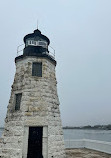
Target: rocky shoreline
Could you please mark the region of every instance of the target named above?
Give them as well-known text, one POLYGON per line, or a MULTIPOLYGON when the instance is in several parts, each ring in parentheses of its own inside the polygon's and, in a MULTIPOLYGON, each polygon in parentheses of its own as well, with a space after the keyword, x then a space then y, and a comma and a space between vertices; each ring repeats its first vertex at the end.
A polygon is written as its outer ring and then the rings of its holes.
POLYGON ((66 149, 66 158, 111 158, 111 155, 109 154, 104 153, 97 151, 92 150, 83 148, 84 149, 66 149))

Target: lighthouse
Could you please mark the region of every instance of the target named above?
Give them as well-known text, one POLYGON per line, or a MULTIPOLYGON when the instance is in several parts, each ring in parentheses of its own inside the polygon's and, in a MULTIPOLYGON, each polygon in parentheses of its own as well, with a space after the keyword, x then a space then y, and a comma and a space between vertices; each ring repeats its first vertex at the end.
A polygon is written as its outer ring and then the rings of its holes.
POLYGON ((16 71, 11 91, 11 95, 7 109, 7 114, 6 114, 4 131, 1 139, 0 140, 0 156, 6 158, 65 158, 65 152, 62 126, 60 114, 58 94, 57 93, 57 83, 56 76, 55 72, 56 62, 54 55, 51 55, 48 48, 50 44, 50 40, 46 36, 42 34, 40 30, 36 29, 33 33, 27 35, 23 38, 25 46, 23 50, 23 54, 16 57, 15 59, 16 71))

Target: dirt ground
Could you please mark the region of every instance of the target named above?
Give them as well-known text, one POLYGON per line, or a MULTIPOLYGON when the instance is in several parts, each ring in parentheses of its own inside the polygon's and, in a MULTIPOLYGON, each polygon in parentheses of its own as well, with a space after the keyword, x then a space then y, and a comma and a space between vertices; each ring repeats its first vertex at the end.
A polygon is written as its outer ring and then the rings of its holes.
POLYGON ((111 155, 109 154, 104 153, 97 151, 92 150, 83 148, 84 149, 66 149, 66 158, 111 158, 111 155))

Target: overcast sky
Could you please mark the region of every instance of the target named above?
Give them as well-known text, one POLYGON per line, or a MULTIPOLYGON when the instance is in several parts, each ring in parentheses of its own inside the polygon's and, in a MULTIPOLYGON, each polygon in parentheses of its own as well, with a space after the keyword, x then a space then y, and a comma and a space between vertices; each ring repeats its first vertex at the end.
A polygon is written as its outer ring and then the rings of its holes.
POLYGON ((111 0, 42 0, 9 0, 11 1, 4 0, 0 2, 0 126, 2 126, 6 115, 7 107, 10 96, 11 86, 13 82, 15 71, 15 66, 14 59, 17 53, 17 46, 23 43, 23 37, 27 34, 32 32, 37 26, 37 18, 39 21, 39 28, 43 34, 47 36, 51 40, 51 45, 56 51, 56 55, 57 65, 56 70, 58 85, 58 91, 60 102, 60 106, 62 121, 64 126, 68 125, 77 126, 85 125, 106 124, 111 124, 111 0))

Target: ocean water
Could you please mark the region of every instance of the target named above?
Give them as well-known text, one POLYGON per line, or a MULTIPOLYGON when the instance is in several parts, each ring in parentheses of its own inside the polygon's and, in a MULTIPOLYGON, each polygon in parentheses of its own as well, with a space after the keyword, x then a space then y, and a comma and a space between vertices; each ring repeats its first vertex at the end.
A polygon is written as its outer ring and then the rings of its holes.
POLYGON ((83 129, 85 130, 80 129, 82 130, 78 129, 65 129, 63 130, 64 134, 64 138, 65 140, 78 139, 84 139, 97 140, 102 141, 111 142, 111 130, 89 130, 83 129))
MULTIPOLYGON (((85 130, 80 129, 82 130, 78 129, 64 129, 63 131, 64 135, 64 139, 66 140, 79 139, 85 139, 98 140, 102 141, 111 142, 111 130, 89 130, 83 129, 85 130)), ((4 129, 0 129, 0 137, 1 137, 3 130, 4 129)))

